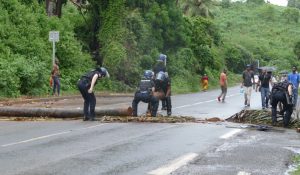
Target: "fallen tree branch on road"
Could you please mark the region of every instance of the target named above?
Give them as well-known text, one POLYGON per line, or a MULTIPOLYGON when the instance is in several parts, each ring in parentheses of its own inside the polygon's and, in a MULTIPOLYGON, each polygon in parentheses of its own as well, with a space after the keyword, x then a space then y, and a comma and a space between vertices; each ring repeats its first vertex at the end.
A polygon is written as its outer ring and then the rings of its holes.
MULTIPOLYGON (((272 123, 271 111, 259 110, 243 110, 233 115, 227 119, 225 120, 228 121, 238 123, 246 123, 262 125, 271 125, 272 123)), ((300 126, 300 121, 296 118, 292 118, 290 122, 290 127, 293 128, 299 128, 300 126)), ((283 126, 283 116, 279 115, 277 115, 277 126, 283 126)))
POLYGON ((182 117, 184 116, 178 117, 165 117, 161 116, 155 117, 137 117, 127 116, 123 117, 109 116, 105 116, 100 119, 101 122, 109 122, 107 123, 116 122, 126 123, 129 122, 142 122, 159 123, 183 123, 190 122, 194 122, 197 120, 193 117, 182 117))

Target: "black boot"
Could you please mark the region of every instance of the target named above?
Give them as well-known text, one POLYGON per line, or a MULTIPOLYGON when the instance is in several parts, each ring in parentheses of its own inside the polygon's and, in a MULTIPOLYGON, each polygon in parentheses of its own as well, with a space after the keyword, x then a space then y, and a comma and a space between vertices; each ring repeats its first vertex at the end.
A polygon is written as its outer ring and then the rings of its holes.
POLYGON ((169 116, 173 113, 171 111, 172 107, 171 102, 171 98, 169 95, 166 99, 167 113, 168 117, 169 116))

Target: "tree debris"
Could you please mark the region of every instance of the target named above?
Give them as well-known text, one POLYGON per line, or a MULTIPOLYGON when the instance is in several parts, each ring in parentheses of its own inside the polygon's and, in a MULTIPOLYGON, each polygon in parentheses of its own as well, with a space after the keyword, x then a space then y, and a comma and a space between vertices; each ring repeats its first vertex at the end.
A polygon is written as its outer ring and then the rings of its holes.
MULTIPOLYGON (((261 110, 243 110, 233 115, 227 119, 225 120, 227 121, 239 123, 246 123, 262 125, 271 125, 272 123, 271 111, 261 110)), ((292 116, 290 123, 290 127, 293 128, 295 128, 300 127, 300 121, 296 118, 292 116)), ((277 115, 277 126, 283 126, 283 116, 278 114, 277 115)))
POLYGON ((102 122, 119 122, 123 123, 132 122, 143 122, 160 123, 183 123, 190 122, 194 122, 197 120, 193 117, 182 117, 184 116, 178 117, 160 117, 162 116, 154 117, 148 117, 140 116, 142 117, 124 116, 125 117, 119 116, 104 116, 99 120, 102 122))

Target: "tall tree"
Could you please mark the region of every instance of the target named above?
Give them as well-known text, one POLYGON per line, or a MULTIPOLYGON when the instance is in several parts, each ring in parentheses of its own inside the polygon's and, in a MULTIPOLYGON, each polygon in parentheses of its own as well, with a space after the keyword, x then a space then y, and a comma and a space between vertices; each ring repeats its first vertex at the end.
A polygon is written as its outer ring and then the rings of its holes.
POLYGON ((62 5, 66 3, 68 1, 66 0, 46 0, 46 11, 48 16, 56 16, 61 17, 62 13, 62 5))
POLYGON ((212 0, 181 0, 181 7, 185 15, 195 16, 212 17, 213 17, 213 14, 211 10, 213 7, 214 1, 212 0))
POLYGON ((295 50, 293 50, 295 55, 297 56, 298 60, 300 60, 300 41, 299 41, 295 44, 294 49, 295 50))
POLYGON ((247 3, 251 3, 260 4, 264 4, 266 2, 263 0, 247 0, 247 3))
POLYGON ((300 0, 288 0, 288 7, 292 7, 300 9, 300 0))

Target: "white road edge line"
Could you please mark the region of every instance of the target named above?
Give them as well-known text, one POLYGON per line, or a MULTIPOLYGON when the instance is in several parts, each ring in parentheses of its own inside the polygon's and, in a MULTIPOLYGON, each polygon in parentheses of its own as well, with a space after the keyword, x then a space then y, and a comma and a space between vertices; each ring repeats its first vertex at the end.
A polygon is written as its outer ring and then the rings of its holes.
POLYGON ((67 134, 73 131, 77 131, 89 129, 97 127, 104 125, 105 124, 97 124, 99 125, 95 125, 83 128, 67 131, 65 131, 57 133, 47 135, 34 138, 33 138, 26 140, 12 143, 1 145, 1 147, 6 147, 20 144, 25 143, 31 142, 43 139, 49 138, 55 136, 66 134, 67 134))
POLYGON ((229 132, 219 137, 222 139, 227 139, 238 133, 242 131, 241 129, 234 129, 229 132))
POLYGON ((72 131, 64 131, 66 132, 62 132, 48 135, 38 137, 22 141, 18 142, 11 143, 3 145, 0 146, 5 147, 19 144, 24 143, 30 142, 43 139, 59 135, 70 133, 72 131))
POLYGON ((237 175, 250 175, 252 174, 247 172, 241 171, 240 172, 239 171, 237 175))
POLYGON ((181 167, 185 165, 189 162, 193 160, 194 158, 198 156, 198 154, 194 153, 189 153, 187 154, 182 156, 172 161, 170 164, 148 172, 149 175, 167 175, 171 173, 181 167))
MULTIPOLYGON (((188 107, 199 105, 205 103, 207 103, 217 101, 216 99, 212 99, 212 100, 203 101, 191 104, 183 105, 184 106, 173 107, 173 109, 176 109, 188 107)), ((235 93, 237 94, 234 94, 226 96, 226 98, 235 96, 239 95, 239 93, 235 93)))

